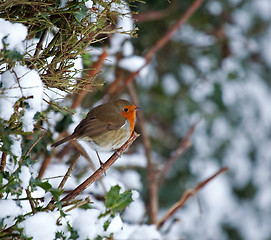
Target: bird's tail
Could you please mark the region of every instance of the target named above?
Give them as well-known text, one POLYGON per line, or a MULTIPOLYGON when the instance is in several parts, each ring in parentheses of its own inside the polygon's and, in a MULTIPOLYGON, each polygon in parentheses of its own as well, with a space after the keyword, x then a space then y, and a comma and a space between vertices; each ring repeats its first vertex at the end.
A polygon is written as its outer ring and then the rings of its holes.
POLYGON ((62 139, 62 140, 59 141, 51 145, 51 147, 56 147, 70 140, 74 139, 74 136, 71 135, 67 137, 62 139))

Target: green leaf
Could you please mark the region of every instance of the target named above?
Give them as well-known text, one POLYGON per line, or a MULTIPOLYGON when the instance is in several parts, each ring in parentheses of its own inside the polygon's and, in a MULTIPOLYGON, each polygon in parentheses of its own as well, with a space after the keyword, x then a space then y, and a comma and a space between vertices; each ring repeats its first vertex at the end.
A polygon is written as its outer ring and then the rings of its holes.
POLYGON ((84 4, 81 4, 77 7, 79 7, 79 11, 75 12, 74 15, 77 21, 80 22, 86 17, 88 9, 84 4))
POLYGON ((71 234, 69 239, 75 239, 73 240, 78 239, 79 236, 76 230, 74 230, 70 224, 68 223, 70 222, 67 222, 67 226, 68 230, 71 234))
POLYGON ((54 200, 55 198, 58 202, 59 198, 63 192, 65 190, 53 189, 54 188, 50 189, 50 191, 54 198, 54 200))
POLYGON ((7 51, 6 50, 5 55, 8 59, 12 59, 18 61, 18 60, 22 60, 23 58, 23 57, 19 52, 15 51, 7 51))
POLYGON ((107 220, 104 224, 103 226, 104 230, 105 232, 109 226, 111 222, 111 220, 107 220))
POLYGON ((105 205, 107 209, 112 211, 114 215, 116 212, 120 212, 122 211, 133 201, 132 198, 132 193, 130 190, 125 192, 121 194, 119 193, 120 191, 120 186, 116 185, 117 186, 112 187, 108 193, 106 194, 105 201, 105 205))
POLYGON ((39 180, 35 179, 34 182, 35 185, 41 187, 43 189, 47 192, 51 190, 52 189, 52 185, 48 182, 49 181, 43 182, 39 180))
POLYGON ((72 120, 72 116, 68 115, 65 115, 61 121, 57 123, 57 124, 55 128, 57 132, 61 132, 65 129, 73 122, 72 120))

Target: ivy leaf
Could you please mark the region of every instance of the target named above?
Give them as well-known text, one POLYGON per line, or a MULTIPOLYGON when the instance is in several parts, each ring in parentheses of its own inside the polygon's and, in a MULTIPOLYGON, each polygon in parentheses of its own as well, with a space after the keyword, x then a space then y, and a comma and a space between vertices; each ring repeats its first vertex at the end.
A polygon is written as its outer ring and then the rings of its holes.
POLYGON ((106 208, 115 214, 116 212, 120 212, 124 210, 133 200, 132 199, 132 193, 129 189, 129 191, 125 191, 124 193, 120 194, 120 187, 121 186, 117 185, 113 187, 112 186, 110 190, 106 195, 105 200, 105 204, 106 208))
POLYGON ((79 236, 77 231, 71 226, 69 222, 67 222, 67 226, 68 230, 69 231, 71 235, 70 235, 69 239, 75 239, 73 240, 78 239, 79 236))
POLYGON ((43 182, 39 180, 35 179, 33 182, 35 185, 40 187, 46 191, 44 192, 47 192, 51 190, 52 189, 52 185, 47 181, 43 182))
POLYGON ((63 192, 64 190, 55 189, 51 188, 50 191, 54 198, 54 199, 58 201, 59 199, 59 198, 63 192))
POLYGON ((14 61, 18 61, 23 59, 23 57, 19 52, 15 51, 6 51, 5 54, 6 58, 16 60, 14 61))
POLYGON ((79 11, 75 12, 74 15, 77 21, 80 22, 86 17, 88 9, 84 4, 81 4, 77 7, 79 7, 79 11))
POLYGON ((61 121, 57 123, 55 128, 57 132, 61 132, 65 129, 73 122, 72 120, 72 116, 68 115, 65 115, 61 121))

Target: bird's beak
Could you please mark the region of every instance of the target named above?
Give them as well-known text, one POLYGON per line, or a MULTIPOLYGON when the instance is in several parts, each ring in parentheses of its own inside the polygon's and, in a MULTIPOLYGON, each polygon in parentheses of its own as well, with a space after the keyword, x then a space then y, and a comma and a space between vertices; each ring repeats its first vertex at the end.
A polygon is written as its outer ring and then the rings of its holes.
POLYGON ((137 111, 137 110, 141 110, 142 108, 138 106, 136 106, 134 110, 137 111))

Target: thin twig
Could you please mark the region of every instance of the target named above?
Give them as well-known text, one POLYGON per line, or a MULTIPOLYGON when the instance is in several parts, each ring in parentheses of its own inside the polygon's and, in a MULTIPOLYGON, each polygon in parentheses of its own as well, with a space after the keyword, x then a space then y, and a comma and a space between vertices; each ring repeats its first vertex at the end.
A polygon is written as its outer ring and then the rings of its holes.
POLYGON ((72 161, 66 173, 58 187, 59 190, 62 190, 63 188, 63 187, 70 176, 70 175, 74 168, 80 156, 80 154, 77 154, 75 158, 72 161))
POLYGON ((42 49, 43 43, 47 35, 48 31, 48 29, 44 29, 41 36, 39 41, 36 47, 35 54, 34 52, 34 57, 37 57, 39 53, 42 49))
POLYGON ((76 94, 75 95, 71 108, 75 109, 76 108, 80 105, 83 99, 86 95, 92 86, 90 83, 93 76, 94 76, 100 71, 104 64, 105 59, 107 56, 107 52, 105 49, 102 54, 99 57, 98 61, 94 64, 92 68, 89 72, 88 74, 88 78, 87 82, 83 83, 85 84, 83 89, 80 89, 78 93, 76 94))
POLYGON ((19 160, 19 164, 21 164, 24 159, 26 159, 26 158, 29 154, 31 151, 40 140, 44 135, 47 131, 48 130, 44 130, 40 135, 34 142, 31 146, 27 151, 25 155, 19 160))
POLYGON ((192 145, 190 139, 199 121, 198 121, 190 127, 185 136, 181 142, 179 146, 168 160, 167 160, 165 165, 163 169, 159 172, 158 179, 158 184, 161 185, 165 178, 167 174, 176 160, 192 145))
POLYGON ((202 4, 205 0, 195 0, 187 10, 181 17, 169 30, 162 38, 158 40, 154 46, 150 49, 148 50, 144 56, 145 60, 146 60, 143 66, 142 66, 136 71, 132 73, 131 74, 114 93, 109 97, 114 97, 118 95, 128 84, 129 82, 133 81, 143 68, 148 65, 155 54, 159 50, 171 39, 174 34, 188 19, 202 4))
MULTIPOLYGON (((75 141, 71 141, 71 143, 77 150, 81 155, 85 157, 90 165, 91 169, 95 171, 96 169, 95 165, 92 160, 87 153, 83 147, 75 141)), ((107 191, 102 178, 99 178, 98 180, 100 183, 103 189, 104 193, 108 192, 107 191)))
POLYGON ((213 179, 222 173, 228 170, 228 167, 224 167, 222 168, 210 177, 198 184, 194 189, 190 190, 186 190, 183 194, 179 201, 174 204, 167 212, 160 221, 158 221, 156 225, 159 230, 165 222, 180 208, 184 205, 187 200, 193 196, 200 190, 208 183, 213 179))
POLYGON ((86 158, 89 163, 92 170, 95 170, 96 169, 95 165, 92 160, 89 156, 85 150, 81 145, 76 142, 78 141, 71 141, 70 143, 73 145, 80 154, 86 158))
POLYGON ((31 207, 33 215, 34 213, 35 215, 36 211, 35 206, 32 198, 31 193, 29 190, 29 188, 27 188, 26 191, 27 197, 31 207))
POLYGON ((40 168, 39 173, 37 179, 41 179, 43 176, 45 172, 45 171, 49 165, 51 161, 52 157, 50 156, 49 156, 45 158, 40 168))
POLYGON ((64 211, 67 212, 68 212, 85 204, 90 203, 91 203, 90 199, 88 196, 85 200, 81 201, 77 204, 76 204, 70 208, 64 211))
POLYGON ((3 172, 5 168, 6 164, 6 160, 7 154, 6 152, 2 152, 1 162, 0 167, 0 172, 3 172))
POLYGON ((133 133, 129 140, 111 156, 108 160, 87 179, 75 189, 67 195, 60 201, 65 202, 72 200, 81 193, 89 186, 101 176, 124 152, 136 139, 140 135, 135 132, 133 132, 133 133))
POLYGON ((137 24, 139 23, 151 21, 159 20, 163 18, 168 15, 169 15, 169 11, 167 10, 156 10, 152 11, 148 11, 143 13, 140 13, 133 15, 133 19, 135 20, 137 24))

